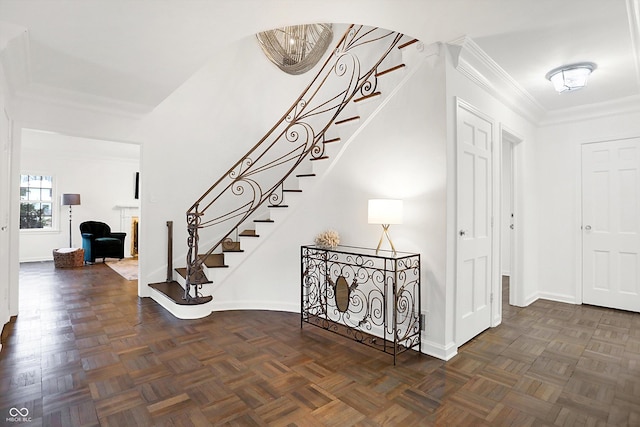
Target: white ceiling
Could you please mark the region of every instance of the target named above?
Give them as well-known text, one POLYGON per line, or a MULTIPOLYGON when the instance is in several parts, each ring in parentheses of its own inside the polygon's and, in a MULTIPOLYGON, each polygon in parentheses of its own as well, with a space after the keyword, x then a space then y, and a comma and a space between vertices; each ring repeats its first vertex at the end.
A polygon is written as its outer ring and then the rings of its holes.
POLYGON ((27 34, 22 44, 24 65, 5 65, 10 84, 17 94, 73 98, 119 105, 123 108, 143 112, 156 106, 226 45, 265 29, 305 22, 352 22, 379 26, 404 32, 425 42, 448 42, 463 36, 469 37, 547 113, 624 100, 640 103, 640 0, 348 0, 138 0, 0 0, 0 47, 15 34, 27 34), (580 61, 595 62, 598 66, 585 90, 557 95, 544 76, 551 68, 580 61))

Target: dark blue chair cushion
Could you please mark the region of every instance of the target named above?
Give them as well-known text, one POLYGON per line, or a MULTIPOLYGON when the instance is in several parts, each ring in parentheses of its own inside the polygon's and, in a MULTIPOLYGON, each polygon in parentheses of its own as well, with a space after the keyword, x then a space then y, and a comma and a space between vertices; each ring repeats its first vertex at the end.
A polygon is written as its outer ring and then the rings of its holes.
POLYGON ((124 241, 127 234, 122 232, 111 232, 110 226, 105 223, 96 221, 87 221, 80 224, 80 230, 82 235, 83 247, 85 251, 85 262, 95 262, 96 258, 112 258, 124 259, 124 241))

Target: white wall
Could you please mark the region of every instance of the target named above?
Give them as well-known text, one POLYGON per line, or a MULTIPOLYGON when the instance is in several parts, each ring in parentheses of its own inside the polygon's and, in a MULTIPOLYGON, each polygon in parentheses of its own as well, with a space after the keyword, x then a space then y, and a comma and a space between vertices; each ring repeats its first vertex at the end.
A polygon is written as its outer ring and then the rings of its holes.
MULTIPOLYGON (((493 182, 494 200, 493 209, 494 229, 499 229, 502 219, 499 205, 501 184, 500 175, 501 164, 500 135, 501 129, 506 128, 520 137, 524 141, 518 145, 519 169, 520 178, 517 191, 523 195, 518 201, 516 208, 521 226, 516 231, 519 243, 518 254, 520 267, 518 281, 519 288, 517 305, 526 305, 537 299, 538 279, 538 245, 536 236, 538 224, 537 218, 533 213, 537 207, 536 186, 537 175, 536 162, 536 148, 535 126, 529 120, 518 114, 510 107, 456 69, 458 49, 447 50, 452 55, 447 62, 446 87, 447 85, 448 145, 447 160, 448 164, 447 267, 447 281, 446 334, 448 347, 454 345, 453 327, 455 323, 455 285, 456 259, 455 252, 457 240, 456 225, 456 145, 456 99, 460 99, 477 109, 493 121, 494 156, 493 161, 493 182)), ((500 278, 500 260, 499 231, 494 234, 494 253, 492 269, 493 280, 499 288, 500 278)), ((501 298, 494 298, 492 325, 499 324, 501 317, 501 298)), ((463 47, 461 54, 465 54, 463 47)))
POLYGON ((536 211, 540 224, 538 231, 540 241, 539 258, 540 262, 539 285, 539 297, 574 303, 582 303, 581 252, 582 245, 581 232, 581 145, 585 143, 640 136, 640 112, 610 115, 607 111, 603 111, 603 115, 586 120, 569 122, 540 128, 537 139, 538 165, 537 184, 539 188, 539 202, 536 211))
POLYGON ((309 82, 309 74, 290 76, 283 73, 264 56, 255 37, 251 36, 232 43, 168 98, 143 121, 134 138, 145 143, 141 169, 141 198, 144 221, 141 225, 140 294, 146 296, 148 283, 165 280, 167 247, 166 221, 174 221, 174 252, 176 268, 185 265, 187 231, 185 211, 276 123, 309 82))
POLYGON ((55 217, 52 231, 20 230, 20 262, 47 260, 52 260, 52 249, 69 246, 69 206, 60 206, 60 195, 64 193, 79 193, 81 197, 81 205, 72 207, 72 238, 74 247, 82 247, 82 241, 79 229, 80 223, 87 220, 101 221, 110 225, 112 231, 123 231, 127 233, 125 244, 125 257, 130 255, 130 231, 129 215, 139 215, 139 208, 122 210, 116 206, 139 206, 138 201, 134 199, 134 184, 135 172, 139 171, 140 146, 132 144, 102 141, 23 129, 20 171, 24 174, 35 174, 52 175, 54 180, 53 212, 55 217))
MULTIPOLYGON (((305 187, 300 206, 221 287, 216 288, 214 298, 219 305, 254 308, 259 305, 295 311, 299 310, 299 246, 311 243, 318 232, 331 228, 340 232, 343 244, 376 247, 381 227, 367 224, 366 206, 368 198, 387 197, 403 198, 405 202, 405 219, 402 225, 392 227, 391 231, 397 250, 422 253, 423 310, 431 313, 426 338, 442 346, 444 329, 440 308, 443 304, 445 281, 446 152, 444 94, 444 67, 442 58, 434 65, 424 65, 411 81, 354 140, 332 170, 313 189, 305 187)), ((206 187, 206 183, 212 183, 273 125, 304 87, 312 71, 302 79, 283 74, 264 58, 253 38, 233 44, 230 49, 240 62, 213 61, 186 83, 147 118, 136 137, 146 143, 142 161, 143 183, 144 238, 142 242, 140 293, 145 296, 147 283, 163 280, 166 269, 166 220, 174 220, 175 242, 174 254, 183 262, 186 251, 185 211, 206 187), (181 173, 172 171, 171 165, 191 165, 181 173), (252 69, 251 75, 237 74, 237 67, 252 69), (185 150, 176 140, 188 142, 189 150, 185 150), (250 96, 259 90, 260 97, 250 96)))
MULTIPOLYGON (((299 304, 299 246, 311 242, 315 234, 329 228, 338 229, 345 244, 374 246, 379 236, 379 229, 366 224, 366 199, 373 197, 400 197, 405 199, 407 217, 404 224, 391 228, 398 249, 422 253, 423 265, 423 310, 428 312, 425 340, 432 353, 447 357, 455 353, 454 331, 455 314, 455 100, 458 96, 494 119, 494 141, 500 142, 499 130, 504 126, 524 139, 519 154, 522 165, 519 191, 526 196, 520 200, 521 276, 520 305, 526 305, 538 297, 538 259, 537 224, 535 126, 456 70, 449 60, 442 59, 435 68, 426 67, 353 142, 338 164, 316 189, 304 193, 302 206, 220 287, 216 288, 214 297, 220 306, 257 308, 268 306, 296 311, 299 304)), ((145 219, 142 225, 140 296, 148 295, 146 284, 163 280, 166 270, 166 220, 174 220, 176 264, 184 263, 186 229, 184 212, 206 187, 205 183, 212 183, 256 141, 265 133, 304 85, 279 72, 263 58, 253 39, 245 39, 230 46, 233 55, 222 52, 230 61, 212 61, 147 117, 134 138, 144 142, 142 200, 145 219), (252 69, 252 75, 237 74, 238 66, 252 69), (261 97, 248 98, 259 90, 261 97), (188 165, 182 169, 171 165, 188 165)), ((499 195, 500 155, 495 162, 496 191, 499 195)), ((495 258, 495 277, 499 277, 499 249, 495 258)), ((498 307, 494 314, 495 323, 501 321, 498 307)), ((500 213, 496 202, 495 219, 499 223, 500 213)))

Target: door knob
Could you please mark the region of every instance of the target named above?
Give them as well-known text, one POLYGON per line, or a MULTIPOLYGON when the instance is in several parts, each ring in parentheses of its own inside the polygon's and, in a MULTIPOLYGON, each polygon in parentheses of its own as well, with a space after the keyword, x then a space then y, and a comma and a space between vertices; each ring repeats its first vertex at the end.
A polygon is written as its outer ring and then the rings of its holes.
POLYGON ((459 234, 461 237, 466 235, 466 231, 465 230, 461 230, 460 229, 459 234))
POLYGON ((514 228, 514 224, 510 224, 510 229, 513 230, 514 228))
POLYGON ((585 230, 589 231, 593 228, 589 225, 587 225, 583 228, 585 228, 585 230))

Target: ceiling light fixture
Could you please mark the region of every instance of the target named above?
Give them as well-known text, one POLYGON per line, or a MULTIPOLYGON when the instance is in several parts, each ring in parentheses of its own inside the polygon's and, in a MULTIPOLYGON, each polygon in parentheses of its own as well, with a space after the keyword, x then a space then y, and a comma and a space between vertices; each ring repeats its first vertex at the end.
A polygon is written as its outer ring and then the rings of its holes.
POLYGON ((548 72, 545 77, 552 82, 556 91, 560 93, 577 90, 586 86, 589 75, 598 67, 595 63, 588 62, 584 62, 558 67, 548 72))
POLYGON ((258 33, 257 38, 264 53, 273 63, 286 73, 295 75, 304 73, 317 64, 326 51, 333 38, 332 24, 321 23, 289 26, 258 33))

